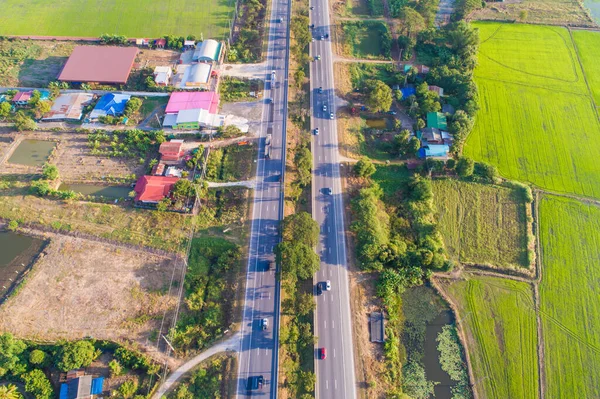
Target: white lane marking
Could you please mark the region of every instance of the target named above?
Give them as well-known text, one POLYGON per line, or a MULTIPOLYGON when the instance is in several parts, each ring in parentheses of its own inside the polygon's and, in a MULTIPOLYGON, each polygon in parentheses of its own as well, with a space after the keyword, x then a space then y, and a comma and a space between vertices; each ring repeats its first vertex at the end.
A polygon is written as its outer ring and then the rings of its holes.
POLYGON ((330 226, 328 226, 328 233, 332 232, 331 231, 330 226))
POLYGON ((328 328, 327 327, 327 323, 325 319, 324 321, 324 329, 328 328))
POLYGON ((265 355, 266 355, 270 354, 268 353, 268 349, 265 349, 265 355))
POLYGON ((335 324, 334 320, 332 320, 332 324, 331 328, 334 329, 335 328, 335 324))
POLYGON ((333 350, 333 357, 336 357, 335 347, 333 350))
POLYGON ((331 254, 331 248, 328 248, 328 253, 331 254))
POLYGON ((334 384, 336 391, 337 389, 337 380, 334 380, 334 384))
POLYGON ((269 206, 266 206, 266 210, 268 213, 269 209, 269 206))
POLYGON ((326 389, 328 389, 328 380, 326 380, 326 389))

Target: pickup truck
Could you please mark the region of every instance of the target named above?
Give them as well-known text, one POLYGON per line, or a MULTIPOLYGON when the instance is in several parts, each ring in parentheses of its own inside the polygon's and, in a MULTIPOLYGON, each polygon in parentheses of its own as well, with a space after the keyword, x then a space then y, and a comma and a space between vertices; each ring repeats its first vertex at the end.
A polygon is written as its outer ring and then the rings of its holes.
POLYGON ((264 377, 261 375, 257 376, 254 376, 248 377, 246 387, 248 391, 254 390, 258 390, 262 389, 264 381, 264 377))

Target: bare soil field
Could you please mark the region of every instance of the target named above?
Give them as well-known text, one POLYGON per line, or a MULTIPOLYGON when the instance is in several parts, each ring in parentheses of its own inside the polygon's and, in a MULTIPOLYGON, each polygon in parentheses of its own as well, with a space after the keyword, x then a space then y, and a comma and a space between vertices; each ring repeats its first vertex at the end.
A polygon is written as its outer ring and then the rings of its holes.
POLYGON ((500 2, 488 3, 487 7, 475 11, 469 15, 469 19, 478 20, 517 21, 529 23, 560 25, 568 25, 592 27, 597 26, 580 2, 569 0, 536 0, 532 1, 524 0, 509 0, 504 2, 500 2), (527 12, 525 20, 521 20, 522 12, 527 12))
POLYGON ((174 308, 177 298, 167 295, 174 266, 174 259, 155 255, 145 252, 87 240, 47 233, 51 240, 39 261, 35 264, 27 281, 17 295, 9 299, 0 309, 0 330, 10 332, 22 338, 50 340, 83 338, 88 335, 98 339, 117 340, 134 340, 146 345, 151 332, 158 328, 164 312, 174 308))
POLYGON ((180 57, 181 53, 177 51, 167 50, 156 50, 144 49, 139 52, 135 62, 136 62, 134 66, 136 69, 149 68, 153 68, 157 66, 171 66, 176 65, 180 57))
POLYGON ((113 178, 126 178, 134 174, 138 175, 144 172, 144 167, 135 159, 124 159, 103 157, 91 154, 87 144, 87 134, 71 132, 51 132, 35 131, 37 132, 11 133, 0 133, 0 160, 6 160, 2 165, 2 173, 36 173, 40 168, 30 166, 11 164, 7 162, 11 152, 16 148, 21 140, 25 139, 52 140, 58 143, 56 149, 48 162, 58 165, 61 180, 72 182, 98 182, 113 178), (11 145, 6 143, 12 139, 11 145))

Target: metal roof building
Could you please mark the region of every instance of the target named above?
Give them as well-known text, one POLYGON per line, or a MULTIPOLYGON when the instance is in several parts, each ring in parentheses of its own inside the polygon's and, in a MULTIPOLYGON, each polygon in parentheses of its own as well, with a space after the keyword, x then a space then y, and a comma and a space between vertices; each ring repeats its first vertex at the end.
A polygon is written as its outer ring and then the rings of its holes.
POLYGON ((44 121, 73 120, 80 120, 83 114, 83 108, 93 100, 93 94, 87 93, 64 93, 57 98, 51 108, 50 112, 41 119, 44 121))
POLYGON ((202 108, 207 110, 211 113, 215 113, 218 111, 219 99, 219 94, 213 91, 206 91, 204 92, 173 92, 170 97, 165 112, 167 114, 175 114, 182 110, 202 108))
POLYGON ((207 85, 209 81, 212 67, 211 64, 199 63, 193 65, 188 69, 189 73, 186 79, 185 86, 188 87, 199 87, 207 85))
POLYGON ((120 94, 108 93, 102 96, 90 114, 90 119, 97 119, 101 116, 117 116, 122 115, 124 110, 127 103, 131 97, 130 95, 120 94))
POLYGON ((60 74, 57 80, 71 82, 91 82, 113 84, 125 84, 127 81, 136 57, 138 53, 138 49, 134 47, 98 46, 82 46, 76 46, 60 74))
POLYGON ((221 49, 221 44, 213 39, 207 39, 199 44, 193 55, 193 61, 204 62, 214 62, 219 60, 220 53, 221 49))

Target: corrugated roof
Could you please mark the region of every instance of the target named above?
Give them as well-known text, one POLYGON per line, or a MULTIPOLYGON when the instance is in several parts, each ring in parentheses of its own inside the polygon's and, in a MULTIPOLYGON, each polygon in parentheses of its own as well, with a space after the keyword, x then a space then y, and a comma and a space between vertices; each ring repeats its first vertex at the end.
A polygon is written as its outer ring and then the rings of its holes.
POLYGON ((155 203, 168 196, 174 185, 180 178, 175 177, 153 176, 142 176, 137 181, 134 189, 136 193, 135 201, 139 201, 155 203))
POLYGON ((216 113, 218 109, 219 97, 218 93, 210 91, 205 92, 176 92, 172 93, 166 108, 166 114, 175 114, 182 110, 202 108, 207 110, 211 113, 216 113))
POLYGON ((66 93, 60 95, 55 101, 51 108, 51 111, 43 117, 43 121, 59 120, 66 119, 77 120, 81 119, 84 106, 93 100, 93 94, 87 93, 66 93))
POLYGON ((58 80, 73 82, 89 82, 125 84, 126 83, 138 52, 138 48, 132 47, 100 46, 76 46, 59 76, 58 80))
POLYGON ((186 86, 200 84, 205 84, 209 82, 210 74, 212 67, 210 64, 199 63, 191 66, 191 70, 190 70, 188 78, 186 82, 186 86))
POLYGON ((370 338, 371 342, 384 342, 385 338, 384 333, 384 318, 382 313, 378 312, 372 312, 370 315, 370 338))
POLYGON ((109 115, 113 116, 122 114, 124 110, 127 103, 131 97, 130 95, 110 93, 108 93, 102 96, 90 114, 90 118, 94 119, 100 116, 104 116, 109 115))
POLYGON ((207 39, 200 44, 197 48, 193 55, 193 61, 217 61, 219 57, 220 47, 220 43, 212 39, 207 39))

